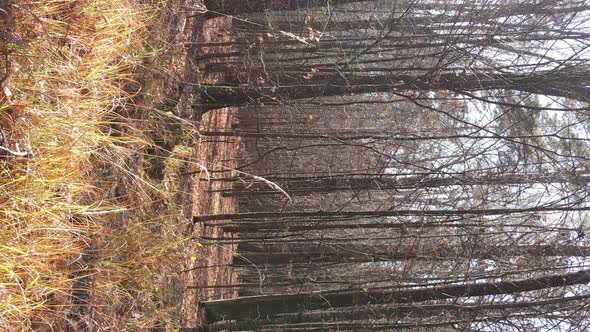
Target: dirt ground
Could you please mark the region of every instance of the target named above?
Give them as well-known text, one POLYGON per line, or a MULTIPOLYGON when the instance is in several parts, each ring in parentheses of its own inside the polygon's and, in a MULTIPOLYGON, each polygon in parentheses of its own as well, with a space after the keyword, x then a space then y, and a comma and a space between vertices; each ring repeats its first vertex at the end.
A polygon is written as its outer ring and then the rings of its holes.
MULTIPOLYGON (((187 250, 186 268, 182 275, 184 287, 181 310, 182 326, 191 327, 199 325, 204 319, 203 313, 198 304, 199 301, 232 297, 236 295, 231 289, 218 287, 234 283, 237 277, 229 266, 234 249, 232 245, 200 244, 194 243, 187 250)), ((232 138, 222 141, 203 137, 196 148, 195 161, 205 167, 207 171, 200 169, 198 164, 194 166, 195 175, 192 180, 192 215, 207 214, 232 213, 237 209, 233 198, 222 197, 219 190, 229 185, 227 182, 209 181, 216 178, 230 176, 235 165, 239 142, 238 138, 232 138)), ((202 120, 201 127, 205 129, 219 129, 228 128, 235 124, 236 109, 224 108, 207 113, 202 120)), ((213 238, 224 237, 223 232, 218 228, 199 223, 192 225, 191 234, 196 238, 202 237, 213 238)))
MULTIPOLYGON (((182 302, 181 307, 181 327, 186 328, 196 327, 204 323, 204 313, 199 306, 199 301, 226 298, 236 295, 234 291, 223 286, 235 283, 237 277, 229 265, 235 248, 231 245, 208 244, 198 240, 202 237, 213 238, 224 236, 219 228, 189 223, 185 232, 194 239, 186 248, 184 268, 181 274, 182 302)), ((209 181, 216 178, 233 176, 240 144, 239 137, 219 138, 201 136, 195 144, 194 153, 187 177, 183 186, 190 194, 184 202, 185 214, 188 221, 195 215, 206 214, 229 213, 237 212, 235 198, 222 197, 218 189, 223 189, 231 184, 218 181, 209 181)), ((170 34, 176 34, 175 43, 186 46, 181 54, 171 61, 184 61, 172 65, 179 71, 183 71, 179 75, 184 83, 195 84, 213 84, 222 82, 222 75, 209 75, 202 70, 205 64, 197 60, 200 56, 207 53, 221 51, 217 49, 199 47, 197 42, 222 41, 226 38, 218 30, 230 21, 223 17, 207 20, 201 15, 179 18, 170 34)), ((200 102, 198 94, 194 94, 188 89, 180 89, 175 113, 198 123, 199 131, 214 131, 234 128, 238 125, 236 108, 226 108, 211 110, 203 114, 193 106, 200 102)), ((196 6, 197 1, 187 1, 187 6, 196 6)))

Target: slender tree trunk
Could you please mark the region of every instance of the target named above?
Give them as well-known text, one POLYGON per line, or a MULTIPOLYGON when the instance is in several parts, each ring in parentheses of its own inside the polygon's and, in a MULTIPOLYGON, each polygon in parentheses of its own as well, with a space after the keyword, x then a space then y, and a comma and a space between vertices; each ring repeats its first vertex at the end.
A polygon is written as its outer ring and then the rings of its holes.
POLYGON ((502 257, 546 257, 553 256, 576 257, 590 257, 590 247, 567 245, 560 246, 544 245, 530 245, 498 246, 488 247, 477 243, 475 248, 467 249, 459 246, 431 245, 390 245, 358 244, 343 242, 339 245, 329 245, 308 243, 304 244, 266 244, 257 245, 241 244, 238 253, 234 258, 234 264, 273 264, 277 265, 293 263, 334 262, 372 262, 415 259, 426 260, 453 259, 461 258, 494 259, 502 257))
POLYGON ((203 222, 219 220, 236 220, 276 218, 318 218, 341 217, 380 217, 421 216, 455 216, 462 215, 485 216, 515 214, 520 213, 543 212, 576 211, 590 211, 590 206, 573 206, 569 207, 543 207, 521 208, 480 209, 434 210, 389 210, 367 211, 326 211, 304 212, 255 212, 203 215, 193 217, 193 222, 203 222))
POLYGON ((262 12, 267 10, 274 11, 286 11, 294 10, 325 6, 329 3, 333 6, 343 5, 349 3, 372 1, 370 0, 205 0, 206 9, 213 11, 229 15, 237 15, 249 13, 262 12))
POLYGON ((490 304, 469 305, 465 304, 424 304, 402 305, 363 306, 355 307, 344 310, 329 310, 317 312, 280 314, 275 318, 252 320, 245 320, 241 322, 216 325, 215 330, 226 328, 232 330, 254 328, 258 326, 310 322, 328 322, 365 321, 386 317, 392 319, 397 319, 405 317, 420 318, 439 315, 443 313, 452 313, 457 319, 466 314, 472 315, 476 314, 482 318, 492 316, 492 311, 509 311, 505 314, 520 314, 537 310, 542 310, 546 312, 564 310, 571 310, 571 302, 588 300, 590 295, 582 295, 546 300, 514 302, 502 302, 490 304))
POLYGON ((338 307, 350 307, 358 305, 393 303, 409 303, 465 297, 511 294, 571 285, 585 284, 590 282, 590 270, 582 270, 582 271, 521 280, 505 281, 493 283, 479 283, 421 289, 398 291, 394 288, 357 290, 353 291, 341 291, 300 294, 256 296, 238 298, 226 300, 217 300, 204 302, 208 323, 222 320, 245 319, 253 319, 257 317, 271 317, 283 313, 294 313, 306 310, 314 310, 338 307))
POLYGON ((303 81, 298 84, 284 85, 269 87, 258 87, 246 86, 240 87, 202 86, 204 97, 214 103, 224 103, 230 106, 239 106, 254 101, 262 102, 285 98, 290 100, 315 97, 384 92, 391 92, 413 90, 433 91, 442 90, 458 91, 503 90, 514 90, 532 93, 568 98, 581 101, 590 100, 590 80, 581 67, 576 74, 563 72, 541 72, 526 75, 516 74, 510 74, 482 77, 475 75, 442 74, 433 81, 431 77, 419 77, 411 75, 348 76, 346 82, 337 76, 323 77, 318 77, 308 81, 303 81))
MULTIPOLYGON (((582 186, 590 182, 590 175, 583 173, 577 174, 556 173, 552 174, 517 174, 473 176, 459 176, 434 178, 426 176, 404 177, 390 176, 386 174, 369 177, 355 176, 340 176, 316 178, 312 177, 300 179, 278 181, 272 182, 285 191, 292 194, 339 191, 347 190, 351 191, 368 190, 397 190, 457 186, 488 186, 538 184, 548 184, 569 183, 582 186)), ((276 190, 269 190, 268 183, 247 183, 242 185, 236 184, 234 189, 223 189, 225 196, 281 194, 276 190)))

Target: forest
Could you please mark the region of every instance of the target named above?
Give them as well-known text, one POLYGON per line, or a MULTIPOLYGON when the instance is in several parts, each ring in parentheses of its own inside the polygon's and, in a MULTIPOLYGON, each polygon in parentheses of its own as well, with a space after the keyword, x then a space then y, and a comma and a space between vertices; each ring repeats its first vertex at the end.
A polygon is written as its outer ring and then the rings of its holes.
POLYGON ((228 24, 220 29, 227 39, 198 44, 205 70, 221 74, 223 83, 195 85, 203 100, 194 106, 198 113, 224 107, 238 108, 239 126, 201 133, 213 139, 241 138, 237 173, 219 175, 211 180, 232 184, 218 192, 237 201, 237 212, 195 215, 193 222, 223 229, 223 236, 208 239, 205 245, 236 244, 232 265, 239 280, 228 286, 238 294, 232 298, 203 301, 209 330, 306 331, 582 331, 588 329, 589 266, 588 226, 589 140, 588 103, 590 95, 588 4, 584 1, 368 1, 341 0, 255 1, 228 0, 206 2, 210 19, 227 19, 228 24))
POLYGON ((590 2, 583 0, 73 0, 22 1, 0 0, 0 330, 27 331, 498 331, 585 331, 590 329, 590 16, 590 2))

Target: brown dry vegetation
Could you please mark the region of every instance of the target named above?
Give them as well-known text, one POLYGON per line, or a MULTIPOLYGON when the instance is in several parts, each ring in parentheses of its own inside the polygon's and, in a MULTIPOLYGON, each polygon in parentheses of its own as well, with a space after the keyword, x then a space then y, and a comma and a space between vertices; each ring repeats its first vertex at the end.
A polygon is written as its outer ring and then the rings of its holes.
POLYGON ((179 276, 184 247, 189 240, 184 229, 187 215, 180 204, 187 198, 180 174, 187 169, 197 133, 190 118, 176 107, 175 82, 186 71, 181 60, 184 50, 172 46, 192 33, 178 18, 180 13, 191 14, 192 1, 78 0, 48 0, 27 2, 0 0, 0 84, 0 187, 0 330, 78 330, 86 328, 104 330, 144 330, 150 328, 172 329, 178 326, 179 276))

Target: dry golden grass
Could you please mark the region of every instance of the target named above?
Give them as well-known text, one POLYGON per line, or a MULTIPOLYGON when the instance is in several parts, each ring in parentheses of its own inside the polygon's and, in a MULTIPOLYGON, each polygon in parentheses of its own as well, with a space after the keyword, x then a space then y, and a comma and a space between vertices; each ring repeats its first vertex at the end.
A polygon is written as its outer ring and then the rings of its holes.
MULTIPOLYGON (((155 148, 144 129, 154 125, 131 121, 119 115, 135 107, 129 89, 146 58, 156 56, 148 44, 151 37, 148 28, 158 24, 157 7, 131 0, 37 0, 25 2, 0 0, 0 57, 0 80, 4 71, 10 74, 3 80, 0 103, 0 330, 65 330, 66 326, 92 325, 101 330, 141 330, 153 327, 174 328, 177 319, 171 292, 182 242, 180 225, 182 220, 181 209, 173 203, 177 189, 174 175, 189 152, 179 144, 166 167, 164 181, 151 180, 143 171, 149 158, 147 151, 155 148)), ((138 118, 150 121, 166 117, 159 112, 149 113, 138 118)))

